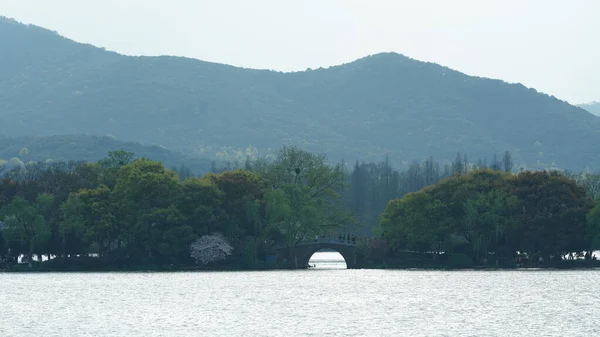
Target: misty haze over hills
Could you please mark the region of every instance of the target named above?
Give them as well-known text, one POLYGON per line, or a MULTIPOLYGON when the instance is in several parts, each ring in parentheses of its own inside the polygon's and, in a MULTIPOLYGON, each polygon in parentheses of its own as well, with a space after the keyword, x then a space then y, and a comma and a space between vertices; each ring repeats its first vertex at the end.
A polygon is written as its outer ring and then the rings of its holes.
MULTIPOLYGON (((180 153, 156 146, 144 146, 138 143, 118 141, 106 136, 80 135, 62 135, 58 136, 34 137, 0 137, 0 167, 11 158, 17 158, 24 163, 30 162, 67 161, 73 160, 94 162, 106 157, 109 151, 122 150, 134 153, 138 157, 150 158, 162 162, 167 168, 179 168, 183 165, 196 174, 203 174, 211 171, 213 164, 210 160, 199 158, 191 158, 180 153)), ((215 163, 220 170, 222 163, 215 163)))
POLYGON ((597 116, 600 116, 600 102, 594 102, 585 104, 578 105, 578 106, 584 109, 597 116))
POLYGON ((386 153, 397 166, 432 156, 440 160, 452 160, 457 152, 466 153, 472 161, 510 150, 517 164, 533 168, 556 167, 574 169, 597 166, 600 162, 597 150, 600 146, 600 119, 580 108, 518 84, 470 76, 435 64, 420 62, 395 53, 381 53, 339 66, 291 73, 247 69, 177 57, 130 57, 72 41, 39 27, 23 25, 3 18, 0 22, 0 72, 3 76, 0 86, 0 134, 11 137, 83 134, 114 137, 118 140, 163 146, 191 156, 232 160, 268 154, 282 145, 297 145, 306 150, 325 153, 333 160, 381 160, 386 153))

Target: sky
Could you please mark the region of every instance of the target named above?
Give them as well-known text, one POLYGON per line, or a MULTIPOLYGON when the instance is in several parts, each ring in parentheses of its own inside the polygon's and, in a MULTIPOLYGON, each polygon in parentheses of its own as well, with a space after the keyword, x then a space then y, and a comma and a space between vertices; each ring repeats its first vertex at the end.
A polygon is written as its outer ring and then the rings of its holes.
POLYGON ((53 30, 69 38, 129 55, 175 55, 251 68, 292 71, 336 65, 381 52, 397 52, 416 59, 438 63, 471 75, 503 79, 508 82, 523 84, 575 104, 600 100, 600 0, 504 0, 500 1, 470 0, 303 0, 299 1, 275 0, 84 0, 0 0, 0 15, 53 30))

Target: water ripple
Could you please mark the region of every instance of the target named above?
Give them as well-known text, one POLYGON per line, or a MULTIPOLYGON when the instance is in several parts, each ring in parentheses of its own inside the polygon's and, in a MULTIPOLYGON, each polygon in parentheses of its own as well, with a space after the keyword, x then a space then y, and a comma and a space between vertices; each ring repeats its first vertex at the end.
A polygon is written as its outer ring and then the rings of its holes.
POLYGON ((456 272, 428 271, 344 270, 309 270, 304 271, 164 273, 96 273, 0 274, 0 336, 261 336, 589 336, 600 335, 600 271, 497 271, 493 272, 471 271, 456 272))

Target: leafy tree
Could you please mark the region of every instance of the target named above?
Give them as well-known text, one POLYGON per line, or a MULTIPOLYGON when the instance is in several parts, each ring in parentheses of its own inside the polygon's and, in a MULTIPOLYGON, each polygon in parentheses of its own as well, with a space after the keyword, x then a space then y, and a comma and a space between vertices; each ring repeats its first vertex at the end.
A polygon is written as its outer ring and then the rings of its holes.
POLYGON ((466 239, 472 246, 473 251, 477 260, 481 261, 488 256, 489 249, 491 245, 495 245, 495 252, 496 266, 499 262, 499 255, 498 246, 506 231, 513 229, 514 224, 514 220, 513 216, 516 211, 518 201, 516 197, 510 195, 506 192, 501 190, 493 190, 486 193, 479 193, 467 200, 465 204, 464 222, 466 225, 464 235, 466 239))
POLYGON ((286 244, 291 248, 306 239, 327 233, 331 233, 332 229, 338 228, 334 224, 330 223, 328 217, 324 212, 325 206, 320 199, 310 197, 310 191, 307 186, 299 185, 287 185, 279 189, 271 192, 266 196, 267 208, 267 217, 270 226, 276 228, 284 235, 286 244))
POLYGON ((109 152, 108 157, 98 161, 98 165, 103 169, 102 174, 100 178, 102 183, 112 189, 116 184, 120 168, 131 163, 135 157, 134 153, 121 150, 119 151, 113 151, 109 152))
POLYGON ((103 159, 98 162, 102 167, 107 168, 119 168, 129 164, 133 162, 135 155, 135 153, 122 150, 116 151, 110 151, 107 158, 103 159))
POLYGON ((177 198, 177 204, 181 213, 185 217, 185 222, 191 226, 196 234, 200 236, 214 232, 221 231, 220 220, 222 216, 221 204, 223 196, 223 192, 218 187, 211 179, 205 179, 191 178, 186 180, 182 183, 180 192, 177 198))
POLYGON ((34 206, 21 197, 16 198, 1 210, 3 226, 3 236, 7 239, 9 246, 28 247, 23 253, 27 255, 29 266, 31 269, 33 254, 38 250, 47 244, 50 234, 50 230, 44 218, 43 213, 48 205, 51 201, 52 196, 46 195, 41 195, 34 206))
POLYGON ((279 228, 286 238, 286 242, 290 247, 309 237, 330 234, 337 228, 353 223, 353 218, 343 207, 341 196, 335 191, 346 182, 343 170, 340 165, 332 166, 327 165, 325 156, 312 154, 294 147, 279 149, 277 158, 271 162, 259 162, 254 166, 257 172, 274 190, 266 197, 267 215, 271 225, 279 228))
POLYGON ((434 251, 440 251, 443 247, 443 243, 446 242, 452 230, 452 219, 449 215, 449 209, 441 200, 437 200, 425 191, 420 191, 407 194, 402 198, 391 201, 386 208, 382 215, 380 224, 383 231, 383 235, 395 249, 409 249, 423 252, 434 251))
MULTIPOLYGON (((86 205, 82 199, 88 202, 87 195, 85 192, 80 194, 81 198, 76 194, 72 194, 60 207, 62 218, 59 224, 59 235, 62 247, 62 255, 67 256, 70 254, 75 254, 87 251, 86 234, 96 238, 97 236, 85 230, 93 226, 88 222, 91 218, 85 218, 86 215, 92 215, 87 213, 89 209, 86 209, 86 205)), ((103 246, 101 243, 99 246, 103 246)))
POLYGON ((584 190, 573 181, 558 173, 546 172, 524 172, 514 175, 488 170, 476 170, 466 175, 451 177, 418 192, 410 193, 399 199, 390 201, 382 215, 380 223, 383 235, 395 250, 406 249, 423 252, 430 251, 443 245, 446 251, 452 251, 451 247, 445 245, 449 238, 463 238, 469 245, 472 256, 478 263, 487 258, 489 252, 493 249, 497 265, 502 256, 509 257, 518 250, 532 256, 538 255, 559 257, 568 252, 580 252, 589 248, 589 243, 595 238, 594 215, 588 215, 587 233, 585 218, 591 208, 591 203, 584 190))
POLYGON ((600 249, 600 201, 597 201, 594 207, 587 215, 586 238, 589 244, 588 250, 590 251, 590 256, 592 251, 600 249))
POLYGON ((166 217, 158 215, 164 212, 177 212, 173 206, 180 189, 179 180, 174 172, 166 169, 159 163, 144 159, 139 159, 120 168, 114 190, 114 196, 118 217, 114 217, 119 223, 118 229, 123 232, 123 238, 126 243, 129 254, 140 258, 151 258, 153 244, 162 229, 169 225, 164 221, 175 221, 174 218, 182 219, 179 214, 166 217))
POLYGON ((63 216, 64 220, 61 224, 60 228, 63 244, 66 250, 67 241, 70 235, 80 239, 83 233, 83 228, 85 228, 85 238, 96 245, 98 256, 103 257, 110 252, 112 243, 123 235, 123 228, 120 227, 117 218, 118 213, 117 206, 113 198, 112 192, 105 186, 89 190, 81 190, 69 198, 62 206, 63 216))
POLYGON ((584 189, 577 185, 575 181, 564 176, 559 173, 542 171, 536 172, 524 171, 509 179, 514 195, 518 198, 522 208, 517 217, 520 224, 517 236, 519 243, 519 250, 535 254, 540 254, 546 256, 561 256, 566 252, 580 252, 587 249, 584 239, 586 223, 586 215, 593 206, 591 200, 587 197, 584 189))
POLYGON ((267 188, 266 182, 256 173, 240 170, 236 170, 215 174, 208 174, 202 179, 209 181, 217 187, 222 193, 220 205, 222 210, 220 218, 221 226, 224 231, 226 236, 239 239, 248 235, 253 236, 260 236, 261 232, 261 222, 250 219, 248 213, 251 207, 258 201, 263 199, 267 188))

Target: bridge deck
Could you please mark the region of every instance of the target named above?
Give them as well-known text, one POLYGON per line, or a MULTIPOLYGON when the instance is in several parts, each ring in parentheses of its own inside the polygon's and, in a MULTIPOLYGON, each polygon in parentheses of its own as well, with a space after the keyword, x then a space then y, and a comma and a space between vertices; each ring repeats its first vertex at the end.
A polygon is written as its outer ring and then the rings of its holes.
MULTIPOLYGON (((338 239, 319 239, 317 240, 308 240, 302 241, 295 245, 294 247, 302 247, 309 246, 324 245, 347 246, 354 246, 357 244, 354 242, 345 240, 341 241, 338 239)), ((276 249, 285 248, 287 248, 287 245, 282 244, 274 246, 276 249)))

